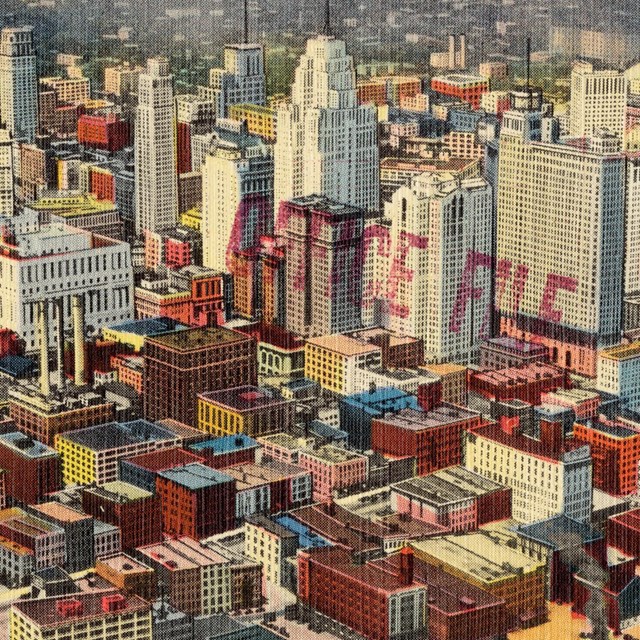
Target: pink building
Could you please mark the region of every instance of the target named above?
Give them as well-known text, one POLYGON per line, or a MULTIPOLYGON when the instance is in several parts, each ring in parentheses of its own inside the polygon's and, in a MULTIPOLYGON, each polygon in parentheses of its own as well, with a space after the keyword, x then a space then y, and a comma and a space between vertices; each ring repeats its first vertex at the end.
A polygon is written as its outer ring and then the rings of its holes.
POLYGON ((257 440, 263 448, 262 452, 264 457, 290 464, 298 464, 299 452, 315 442, 311 439, 299 438, 282 432, 257 438, 257 440))
POLYGON ((541 394, 541 404, 546 404, 559 406, 569 408, 573 410, 578 420, 589 418, 597 418, 601 401, 600 396, 597 392, 581 389, 564 389, 560 388, 554 392, 549 392, 541 394))
POLYGON ((313 497, 315 501, 325 501, 331 499, 334 490, 352 486, 366 482, 368 475, 368 457, 329 444, 321 447, 301 450, 298 456, 298 465, 311 473, 313 480, 313 497))

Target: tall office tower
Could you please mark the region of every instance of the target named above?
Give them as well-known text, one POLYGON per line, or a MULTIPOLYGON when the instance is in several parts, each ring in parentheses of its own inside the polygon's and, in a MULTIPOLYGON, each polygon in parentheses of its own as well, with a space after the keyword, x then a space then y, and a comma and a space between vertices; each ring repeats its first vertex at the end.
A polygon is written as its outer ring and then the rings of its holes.
POLYGON ((625 272, 624 295, 637 297, 640 292, 640 155, 636 153, 629 153, 627 159, 626 192, 625 257, 624 267, 625 272))
POLYGON ((215 120, 214 105, 212 101, 203 99, 193 94, 181 94, 176 97, 177 145, 177 170, 179 175, 193 171, 200 171, 201 167, 192 165, 191 140, 193 135, 206 134, 212 130, 215 120))
POLYGON ((169 61, 165 58, 153 58, 148 60, 146 73, 140 74, 135 138, 136 233, 140 234, 145 230, 155 231, 176 225, 177 220, 178 206, 176 155, 176 138, 174 118, 173 77, 169 71, 169 61))
POLYGON ((625 236, 625 158, 620 152, 620 140, 609 134, 593 135, 585 148, 551 142, 543 142, 548 121, 539 110, 522 108, 505 112, 500 137, 497 218, 496 305, 500 315, 500 330, 514 337, 537 340, 549 348, 552 362, 588 376, 596 376, 596 350, 617 343, 620 339, 625 236))
POLYGON ((286 260, 286 328, 296 334, 307 337, 333 334, 358 329, 361 325, 360 311, 362 292, 362 243, 364 220, 364 212, 360 209, 330 200, 321 196, 312 195, 293 199, 282 204, 278 221, 278 233, 284 241, 286 260))
POLYGON ((275 168, 274 192, 276 213, 281 203, 300 196, 316 194, 368 211, 377 210, 379 205, 379 172, 376 111, 372 105, 357 105, 356 80, 352 57, 346 53, 345 43, 328 34, 329 29, 325 27, 325 33, 307 41, 306 53, 301 57, 292 88, 291 104, 281 104, 277 113, 277 140, 274 148, 275 168))
POLYGON ((491 321, 492 189, 482 177, 460 180, 449 174, 424 173, 414 178, 411 185, 398 189, 387 206, 386 217, 391 220, 388 255, 381 254, 373 247, 376 259, 385 263, 376 269, 382 289, 369 288, 368 295, 375 294, 378 300, 366 299, 365 304, 378 304, 383 312, 377 319, 390 329, 401 334, 414 336, 423 339, 425 359, 429 362, 457 361, 467 363, 477 359, 480 339, 489 334, 491 321))
POLYGON ((7 129, 0 129, 0 216, 12 216, 14 213, 13 156, 13 147, 11 135, 7 129))
POLYGON ((226 45, 224 49, 224 68, 215 68, 210 70, 209 87, 198 87, 199 96, 214 100, 217 118, 226 118, 229 114, 229 106, 237 104, 251 104, 263 106, 266 104, 266 82, 264 68, 264 50, 262 45, 254 43, 249 43, 247 4, 245 0, 244 5, 244 26, 242 43, 226 45))
POLYGON ((592 63, 579 61, 573 64, 571 76, 570 133, 572 137, 589 137, 599 129, 606 129, 623 139, 625 128, 625 117, 627 97, 627 82, 623 72, 611 69, 597 70, 592 63))
POLYGON ((203 206, 202 225, 204 265, 220 271, 230 271, 230 254, 235 251, 245 251, 259 246, 260 236, 273 233, 273 167, 272 149, 258 136, 249 135, 245 124, 227 120, 216 128, 208 154, 202 167, 203 179, 203 206))
POLYGON ((3 28, 0 34, 0 121, 10 132, 14 139, 23 139, 33 143, 37 131, 38 121, 38 86, 36 72, 36 58, 32 35, 33 26, 3 28))

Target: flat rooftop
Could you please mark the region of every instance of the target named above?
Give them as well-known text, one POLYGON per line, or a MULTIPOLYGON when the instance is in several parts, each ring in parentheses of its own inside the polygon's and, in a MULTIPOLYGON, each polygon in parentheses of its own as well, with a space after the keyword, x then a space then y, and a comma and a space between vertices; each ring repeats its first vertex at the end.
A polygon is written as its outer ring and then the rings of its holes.
POLYGON ((441 426, 480 417, 479 413, 464 409, 455 405, 443 403, 439 406, 429 411, 425 411, 411 408, 407 409, 403 409, 396 413, 381 419, 386 423, 391 424, 396 427, 412 431, 420 431, 441 426))
POLYGON ((227 467, 223 469, 224 473, 236 479, 236 487, 238 491, 249 488, 258 486, 292 477, 310 474, 305 469, 279 461, 271 461, 259 464, 254 463, 235 465, 231 467, 227 467))
POLYGON ((205 545, 186 536, 165 540, 164 542, 141 547, 137 551, 142 555, 172 571, 190 569, 228 563, 227 559, 205 545))
POLYGON ((248 385, 217 391, 206 392, 198 394, 199 399, 213 404, 220 405, 233 410, 241 412, 267 408, 284 404, 289 404, 289 401, 277 396, 268 390, 256 386, 248 385))
POLYGON ((331 444, 327 444, 316 448, 307 448, 302 450, 301 454, 316 458, 324 462, 331 464, 338 464, 359 459, 366 459, 366 457, 362 455, 331 444))
POLYGON ((73 523, 93 518, 90 515, 54 501, 30 506, 35 510, 45 516, 60 522, 69 523, 73 523))
POLYGON ((548 354, 548 348, 543 344, 522 340, 508 336, 503 336, 486 340, 481 346, 481 348, 495 348, 500 350, 504 350, 525 356, 544 355, 548 354))
POLYGON ((121 553, 111 556, 99 558, 96 562, 106 566, 119 573, 126 574, 154 573, 152 569, 131 557, 123 553, 121 553))
POLYGON ((119 613, 126 615, 135 612, 144 612, 150 610, 151 604, 136 595, 126 595, 114 590, 97 593, 76 593, 72 595, 58 598, 49 598, 34 600, 16 600, 11 606, 43 629, 54 628, 65 623, 86 621, 98 618, 104 618, 105 614, 102 608, 102 600, 104 596, 120 594, 125 598, 125 606, 119 613), (82 613, 76 616, 68 617, 58 612, 57 603, 62 601, 79 601, 82 605, 82 613))
POLYGON ((84 491, 109 500, 115 502, 119 502, 123 500, 128 501, 133 501, 153 497, 153 494, 137 486, 119 480, 96 486, 88 486, 83 489, 84 491))
POLYGON ((172 468, 159 472, 158 476, 193 491, 234 481, 231 475, 216 470, 199 463, 191 463, 181 466, 172 468))
POLYGON ((621 423, 605 422, 593 419, 580 420, 579 423, 584 425, 589 428, 598 431, 603 434, 617 438, 631 438, 640 436, 640 432, 625 426, 621 423))
POLYGON ((549 519, 526 525, 519 526, 517 530, 518 535, 537 541, 550 546, 555 550, 566 549, 564 548, 575 546, 579 543, 581 545, 598 540, 603 539, 603 535, 588 524, 576 521, 564 515, 560 515, 549 519))
POLYGON ((623 345, 601 350, 598 357, 616 360, 623 360, 632 359, 640 357, 640 341, 636 341, 627 345, 623 345))
POLYGON ((174 350, 183 352, 196 350, 219 345, 248 340, 248 336, 237 331, 220 327, 214 328, 190 328, 174 331, 166 334, 154 336, 150 339, 151 342, 174 350))
POLYGON ((556 366, 537 361, 518 367, 513 367, 501 369, 478 372, 472 373, 472 379, 494 384, 496 385, 519 384, 529 383, 543 379, 553 379, 563 376, 563 371, 556 366))
POLYGON ((415 496, 421 500, 437 506, 442 506, 495 492, 507 488, 502 485, 477 474, 461 466, 457 465, 443 469, 428 475, 413 478, 391 485, 392 490, 407 495, 415 496))
POLYGON ((288 528, 269 518, 260 514, 245 517, 245 522, 256 527, 261 528, 282 538, 290 538, 297 537, 295 533, 288 528))
POLYGON ((4 434, 0 434, 0 444, 11 450, 15 453, 23 457, 32 459, 43 458, 58 456, 59 454, 56 450, 27 436, 19 431, 4 434))
POLYGON ((182 329, 185 325, 180 325, 176 320, 166 317, 153 318, 134 320, 119 324, 109 326, 108 329, 115 332, 135 334, 141 336, 153 336, 178 329, 182 329))
POLYGON ((126 462, 152 472, 164 471, 164 470, 194 462, 202 462, 203 458, 181 448, 175 448, 165 449, 123 459, 122 462, 126 462))
POLYGON ((323 336, 308 339, 306 344, 337 353, 344 356, 348 357, 380 351, 380 347, 371 343, 367 342, 341 334, 331 334, 333 335, 323 336))
POLYGON ((236 434, 207 440, 189 445, 190 450, 197 452, 211 452, 216 455, 224 454, 242 450, 255 448, 259 447, 259 443, 255 440, 245 434, 236 434))

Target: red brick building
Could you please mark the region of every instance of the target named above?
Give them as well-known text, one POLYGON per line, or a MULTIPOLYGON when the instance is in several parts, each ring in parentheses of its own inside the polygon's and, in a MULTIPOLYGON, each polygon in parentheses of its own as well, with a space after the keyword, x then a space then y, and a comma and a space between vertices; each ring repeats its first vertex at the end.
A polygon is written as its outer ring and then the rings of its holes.
POLYGON ((162 526, 161 519, 157 516, 160 512, 160 505, 158 497, 149 492, 138 487, 121 481, 116 481, 97 486, 87 486, 82 491, 82 506, 84 511, 102 521, 119 527, 121 532, 121 544, 123 549, 130 549, 158 542, 162 539, 162 526))
POLYGON ((482 76, 476 76, 461 74, 449 74, 444 76, 436 76, 431 79, 431 89, 436 92, 446 96, 457 98, 470 104, 473 109, 479 109, 482 94, 488 92, 490 87, 489 80, 482 76))
POLYGON ((235 525, 235 510, 236 484, 233 477, 199 463, 191 463, 183 466, 171 468, 158 473, 156 477, 156 492, 160 500, 160 507, 162 515, 162 530, 169 535, 186 535, 195 539, 200 539, 232 529, 235 525))
POLYGON ((561 388, 571 388, 571 382, 567 371, 542 362, 534 362, 524 366, 480 372, 470 373, 469 390, 487 399, 498 401, 517 399, 535 406, 541 404, 541 394, 561 388))
POLYGON ((607 522, 607 538, 610 545, 619 549, 625 553, 635 558, 640 558, 640 508, 624 512, 610 517, 607 522))
POLYGON ((424 475, 449 466, 460 464, 462 460, 462 435, 464 431, 480 425, 482 421, 480 414, 449 404, 443 404, 428 411, 405 409, 386 417, 372 419, 372 449, 387 456, 398 457, 416 457, 417 475, 424 475))
POLYGON ((77 135, 79 143, 91 148, 105 150, 111 152, 119 151, 129 144, 130 140, 129 125, 127 121, 120 119, 116 114, 100 115, 89 115, 85 114, 78 117, 77 130, 77 135))
POLYGON ((107 200, 115 203, 115 176, 110 170, 100 167, 89 167, 88 174, 89 192, 96 196, 99 200, 107 200))
POLYGON ((4 478, 7 497, 26 505, 38 503, 49 493, 59 490, 61 486, 61 479, 60 456, 57 451, 19 432, 0 434, 0 468, 5 470, 4 478))
POLYGON ((317 619, 331 631, 352 630, 371 640, 389 640, 404 631, 403 637, 427 640, 427 590, 424 585, 414 582, 413 551, 408 548, 402 550, 397 567, 384 568, 375 563, 354 563, 348 551, 339 547, 327 547, 298 552, 298 597, 311 621, 317 619), (402 602, 402 616, 400 616, 400 602, 402 602))
POLYGON ((640 460, 640 432, 633 429, 621 422, 606 420, 604 416, 600 419, 574 423, 574 437, 578 440, 590 445, 593 464, 593 482, 594 486, 608 493, 616 495, 626 495, 637 492, 638 486, 638 467, 640 460))
POLYGON ((245 384, 257 384, 257 372, 256 341, 252 338, 239 332, 223 328, 192 328, 148 338, 145 344, 143 393, 145 418, 153 421, 170 417, 193 427, 197 422, 197 393, 235 387, 245 384))

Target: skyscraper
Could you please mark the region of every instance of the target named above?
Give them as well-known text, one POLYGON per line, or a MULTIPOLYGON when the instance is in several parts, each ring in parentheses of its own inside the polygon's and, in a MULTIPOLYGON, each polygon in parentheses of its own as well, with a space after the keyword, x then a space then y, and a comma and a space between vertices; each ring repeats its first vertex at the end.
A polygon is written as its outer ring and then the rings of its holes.
POLYGON ((449 174, 424 173, 414 178, 411 185, 398 189, 387 206, 386 217, 390 219, 390 250, 387 256, 374 251, 376 259, 385 263, 374 270, 387 290, 376 292, 382 300, 382 323, 400 334, 415 336, 423 340, 425 357, 429 362, 472 361, 478 354, 480 337, 490 332, 492 225, 492 195, 490 185, 482 178, 457 179, 449 174))
POLYGON ((176 153, 176 138, 174 118, 173 77, 169 71, 169 61, 165 58, 148 59, 146 73, 140 73, 135 138, 136 233, 140 234, 145 230, 156 231, 176 225, 178 208, 176 153))
POLYGON ((362 244, 364 216, 363 210, 315 195, 292 199, 282 204, 277 225, 279 234, 284 241, 286 260, 286 327, 295 334, 312 337, 354 330, 361 326, 360 308, 362 292, 362 244))
POLYGON ((597 70, 591 62, 577 61, 573 66, 571 76, 570 131, 571 137, 590 137, 597 129, 606 129, 622 139, 624 134, 625 126, 625 114, 627 98, 627 83, 623 72, 611 69, 597 70))
POLYGON ((356 80, 352 57, 346 53, 345 43, 331 35, 327 24, 324 33, 307 41, 306 51, 300 59, 292 89, 291 103, 280 105, 277 115, 277 141, 274 148, 275 171, 274 190, 276 213, 281 202, 302 196, 316 194, 369 211, 376 210, 379 205, 379 179, 376 112, 372 105, 357 105, 356 80))
POLYGON ((258 246, 261 235, 270 235, 273 231, 273 168, 272 149, 260 137, 248 134, 245 124, 232 121, 226 121, 216 128, 209 152, 202 167, 203 179, 203 209, 202 224, 204 265, 220 271, 230 271, 228 259, 230 252, 247 250, 258 246))
POLYGON ((38 112, 38 87, 36 73, 36 58, 32 35, 33 26, 3 28, 0 34, 0 121, 9 131, 15 139, 22 139, 32 143, 37 132, 38 112))
POLYGON ((14 198, 13 175, 13 158, 12 141, 10 133, 5 129, 0 129, 0 216, 12 216, 14 213, 14 198))
POLYGON ((513 336, 542 342, 549 348, 552 362, 586 375, 594 376, 596 369, 596 349, 618 343, 620 336, 622 301, 625 211, 625 160, 620 150, 620 141, 610 134, 594 135, 587 143, 585 148, 550 142, 542 142, 549 121, 537 109, 513 109, 504 114, 500 142, 500 157, 498 170, 496 304, 500 314, 500 330, 513 336))

